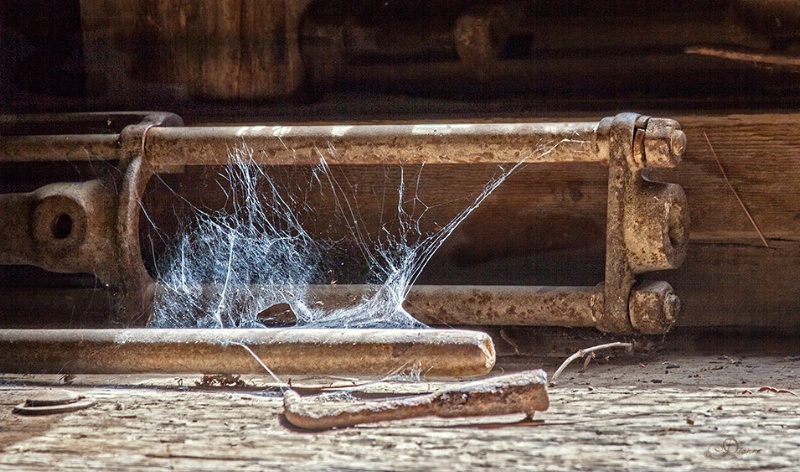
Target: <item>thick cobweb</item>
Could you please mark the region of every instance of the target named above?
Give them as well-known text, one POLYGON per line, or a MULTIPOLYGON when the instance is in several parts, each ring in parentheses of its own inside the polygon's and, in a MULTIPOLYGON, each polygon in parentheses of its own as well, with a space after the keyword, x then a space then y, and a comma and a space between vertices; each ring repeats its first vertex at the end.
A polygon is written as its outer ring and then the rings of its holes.
POLYGON ((220 175, 219 182, 227 201, 224 209, 210 210, 193 207, 191 218, 185 222, 178 238, 157 262, 155 270, 159 285, 154 312, 148 324, 152 327, 249 328, 280 325, 291 315, 289 324, 299 327, 330 328, 418 328, 425 327, 403 308, 403 301, 429 260, 458 225, 526 160, 499 170, 446 224, 433 225, 434 229, 427 230, 420 224, 431 208, 418 196, 419 180, 424 178, 425 165, 416 169, 409 176, 401 167, 397 186, 382 190, 383 205, 391 206, 391 221, 382 221, 377 229, 367 228, 354 193, 358 184, 340 176, 328 166, 325 153, 336 152, 331 148, 319 152, 319 164, 309 168, 305 184, 287 188, 280 175, 273 175, 271 168, 255 164, 252 149, 244 143, 229 152, 229 164, 220 175), (360 273, 359 294, 347 303, 336 306, 321 300, 317 288, 324 283, 330 286, 332 269, 347 263, 348 259, 336 258, 337 254, 357 255, 356 265, 366 268, 360 273), (335 221, 344 226, 347 238, 314 235, 306 228, 308 222, 335 221), (324 213, 310 205, 309 193, 324 189, 332 200, 335 214, 324 213))

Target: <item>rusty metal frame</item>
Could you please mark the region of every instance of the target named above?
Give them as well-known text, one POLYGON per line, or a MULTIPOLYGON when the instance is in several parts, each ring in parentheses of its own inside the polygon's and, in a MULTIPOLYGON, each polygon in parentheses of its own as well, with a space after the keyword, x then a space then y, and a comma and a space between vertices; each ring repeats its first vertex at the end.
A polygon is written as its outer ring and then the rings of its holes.
MULTIPOLYGON (((0 196, 0 264, 28 264, 59 272, 91 272, 119 294, 120 321, 142 320, 150 313, 155 287, 141 260, 138 236, 139 205, 148 180, 157 173, 178 172, 185 166, 227 164, 228 149, 245 143, 254 151, 255 164, 317 165, 323 155, 330 165, 372 164, 507 163, 530 157, 530 163, 579 162, 605 163, 609 166, 606 264, 605 282, 596 287, 547 287, 528 292, 528 301, 536 308, 530 323, 567 326, 585 326, 588 322, 604 331, 620 333, 665 333, 674 322, 680 303, 667 282, 637 282, 636 276, 646 272, 679 267, 685 256, 688 242, 688 214, 685 196, 679 185, 649 182, 647 169, 677 167, 685 146, 685 136, 676 121, 625 113, 594 123, 544 123, 409 125, 184 127, 181 118, 169 113, 87 114, 0 117, 0 126, 15 129, 15 135, 0 135, 0 162, 103 160, 116 161, 122 175, 113 183, 100 178, 88 182, 51 184, 30 193, 0 196), (28 135, 25 127, 49 122, 78 123, 109 117, 132 122, 117 133, 90 134, 28 135), (69 234, 57 234, 58 218, 68 218, 72 223, 69 234)), ((486 324, 504 324, 498 319, 486 324)))

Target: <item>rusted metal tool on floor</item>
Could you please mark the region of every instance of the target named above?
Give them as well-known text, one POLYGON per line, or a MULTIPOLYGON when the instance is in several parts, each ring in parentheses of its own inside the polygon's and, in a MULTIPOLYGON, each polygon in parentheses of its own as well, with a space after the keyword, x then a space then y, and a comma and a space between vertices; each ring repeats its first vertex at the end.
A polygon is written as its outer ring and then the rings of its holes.
POLYGON ((291 389, 284 392, 284 414, 287 421, 298 428, 313 430, 321 430, 354 426, 360 424, 434 416, 445 418, 506 415, 524 413, 533 418, 535 412, 548 410, 549 400, 546 389, 547 377, 542 369, 491 378, 447 387, 427 395, 420 395, 391 400, 371 400, 348 405, 339 403, 323 403, 301 397, 291 389))
MULTIPOLYGON (((687 140, 676 121, 625 113, 596 122, 556 123, 317 126, 250 126, 184 127, 180 118, 168 113, 131 114, 133 113, 0 117, 0 160, 5 162, 112 161, 118 172, 86 182, 50 184, 30 193, 0 195, 0 264, 28 264, 59 272, 90 272, 118 295, 121 322, 143 324, 151 309, 155 284, 144 267, 139 246, 139 206, 148 180, 157 173, 179 172, 186 166, 227 164, 229 149, 245 142, 254 152, 255 165, 318 165, 321 150, 336 149, 325 157, 330 165, 368 164, 509 163, 530 155, 528 163, 585 162, 609 165, 605 280, 596 287, 541 287, 526 294, 528 302, 535 305, 528 324, 592 326, 611 333, 664 333, 673 325, 680 303, 667 282, 637 282, 638 274, 680 266, 688 245, 688 214, 684 192, 679 185, 648 181, 648 169, 677 167, 687 140), (106 133, 85 134, 63 128, 105 128, 106 133), (43 134, 42 129, 61 126, 60 134, 43 134)), ((432 301, 428 306, 451 300, 458 290, 432 301)), ((512 324, 527 324, 518 317, 512 324)), ((409 300, 415 306, 425 304, 409 300)))

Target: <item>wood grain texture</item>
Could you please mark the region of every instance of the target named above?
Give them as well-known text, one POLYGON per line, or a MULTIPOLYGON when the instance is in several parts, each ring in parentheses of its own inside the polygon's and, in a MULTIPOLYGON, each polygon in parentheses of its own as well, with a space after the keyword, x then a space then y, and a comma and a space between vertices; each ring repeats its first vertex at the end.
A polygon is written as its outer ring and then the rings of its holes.
MULTIPOLYGON (((65 386, 60 375, 0 375, 0 470, 202 470, 215 469, 278 470, 469 470, 479 468, 549 470, 794 470, 800 458, 800 401, 790 393, 759 392, 762 386, 799 393, 799 348, 794 337, 725 336, 684 330, 659 339, 638 340, 632 353, 608 351, 584 367, 574 362, 561 375, 558 388, 549 388, 550 408, 536 416, 539 426, 513 426, 522 416, 463 419, 425 419, 376 424, 320 433, 307 433, 287 428, 280 420, 282 397, 270 375, 241 376, 246 386, 237 389, 199 387, 200 376, 114 375, 77 375, 65 386), (49 417, 22 417, 11 413, 12 407, 46 388, 70 389, 97 401, 95 408, 49 417), (759 451, 718 458, 718 447, 734 438, 742 450, 759 451)), ((607 341, 610 337, 589 330, 511 329, 505 339, 517 341, 524 356, 497 340, 509 355, 500 358, 494 375, 538 368, 551 373, 574 351, 607 341)), ((321 376, 282 378, 304 395, 319 394, 321 388, 360 386, 361 394, 348 400, 428 393, 444 385, 424 378, 419 382, 382 381, 366 383, 368 379, 321 376)), ((347 401, 341 392, 331 391, 330 401, 347 401)))
POLYGON ((321 433, 306 433, 290 429, 280 424, 281 400, 277 395, 255 391, 182 391, 174 389, 81 387, 77 391, 98 401, 96 408, 50 418, 48 428, 22 432, 41 418, 9 417, 7 411, 37 388, 7 385, 0 387, 0 403, 6 420, 0 449, 0 470, 122 470, 195 470, 221 469, 232 470, 471 470, 476 468, 550 470, 750 470, 754 469, 791 470, 800 460, 800 411, 796 397, 786 394, 757 393, 742 395, 743 388, 566 387, 550 389, 551 408, 535 418, 544 422, 531 426, 513 426, 520 416, 477 419, 424 419, 369 425, 321 433), (724 440, 736 439, 741 454, 720 457, 724 440))
POLYGON ((297 37, 299 15, 307 1, 261 0, 189 1, 181 0, 158 1, 81 0, 81 16, 84 35, 89 38, 84 47, 87 67, 102 84, 89 84, 101 91, 112 89, 129 97, 138 94, 184 99, 191 97, 206 99, 261 99, 287 95, 295 91, 302 80, 303 68, 297 37))

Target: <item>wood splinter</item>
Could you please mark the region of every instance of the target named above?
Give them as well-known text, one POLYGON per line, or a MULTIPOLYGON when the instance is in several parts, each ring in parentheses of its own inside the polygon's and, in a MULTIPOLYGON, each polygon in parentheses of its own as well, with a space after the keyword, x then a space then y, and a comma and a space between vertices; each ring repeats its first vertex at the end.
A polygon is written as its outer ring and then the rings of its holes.
POLYGON ((284 411, 286 420, 295 427, 311 430, 322 430, 347 427, 367 423, 433 416, 445 418, 484 416, 494 416, 523 413, 532 418, 535 412, 548 410, 549 400, 546 389, 547 379, 546 373, 540 369, 486 379, 447 387, 429 394, 406 397, 400 399, 363 401, 356 404, 338 405, 303 398, 293 390, 287 390, 284 394, 284 411))

